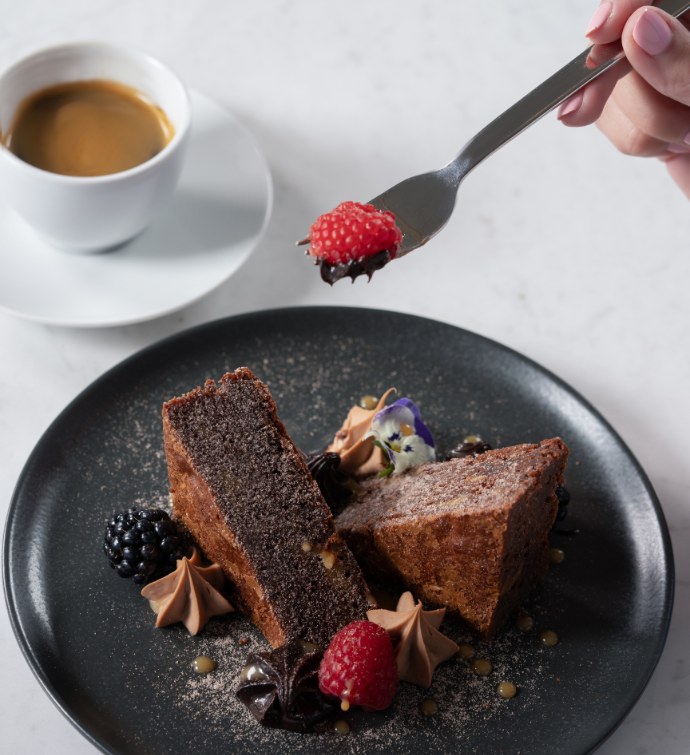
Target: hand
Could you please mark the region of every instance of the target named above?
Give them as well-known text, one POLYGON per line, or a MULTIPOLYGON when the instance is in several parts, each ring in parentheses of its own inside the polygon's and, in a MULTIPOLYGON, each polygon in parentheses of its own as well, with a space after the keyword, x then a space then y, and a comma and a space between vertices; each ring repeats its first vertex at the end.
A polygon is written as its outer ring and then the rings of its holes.
POLYGON ((675 19, 662 11, 639 0, 604 0, 591 19, 587 34, 594 44, 590 58, 596 63, 611 56, 611 49, 620 38, 626 59, 565 101, 558 112, 559 119, 568 126, 580 126, 596 122, 599 128, 620 151, 628 155, 657 157, 665 162, 670 175, 690 199, 690 33, 686 20, 675 19))

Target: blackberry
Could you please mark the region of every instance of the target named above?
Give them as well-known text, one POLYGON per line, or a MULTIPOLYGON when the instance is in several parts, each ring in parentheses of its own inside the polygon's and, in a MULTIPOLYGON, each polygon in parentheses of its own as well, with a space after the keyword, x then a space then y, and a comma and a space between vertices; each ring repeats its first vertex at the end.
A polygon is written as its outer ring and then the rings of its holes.
POLYGON ((119 576, 132 579, 135 584, 142 585, 160 578, 174 570, 176 566, 176 561, 190 552, 188 540, 163 509, 139 509, 131 507, 126 511, 114 515, 106 524, 103 547, 106 555, 119 576))

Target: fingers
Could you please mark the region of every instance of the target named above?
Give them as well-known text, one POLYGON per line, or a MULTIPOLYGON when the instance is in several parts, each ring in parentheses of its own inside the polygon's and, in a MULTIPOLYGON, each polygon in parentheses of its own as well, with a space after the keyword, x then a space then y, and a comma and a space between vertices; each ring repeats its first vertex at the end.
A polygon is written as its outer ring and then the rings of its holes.
MULTIPOLYGON (((633 12, 645 5, 644 0, 603 0, 588 23, 586 34, 593 43, 588 59, 588 65, 594 67, 615 56, 621 49, 620 40, 626 21, 633 12)), ((583 126, 595 122, 599 117, 618 80, 631 69, 626 61, 622 61, 578 92, 561 105, 558 112, 558 117, 566 126, 583 126)))
MULTIPOLYGON (((602 0, 588 23, 585 35, 594 43, 589 53, 588 64, 594 67, 614 57, 621 49, 620 40, 627 21, 631 14, 645 5, 645 0, 602 0)), ((630 65, 625 61, 621 61, 563 104, 558 112, 558 116, 567 126, 581 126, 591 124, 599 118, 618 80, 630 71, 630 65)))
POLYGON ((690 130, 690 110, 685 106, 660 94, 635 72, 631 73, 619 82, 605 109, 598 121, 598 126, 618 149, 625 154, 640 156, 660 156, 666 153, 670 145, 680 151, 690 151, 690 145, 683 144, 690 130))
POLYGON ((603 0, 589 21, 585 35, 596 45, 609 43, 619 40, 628 19, 635 11, 649 3, 642 0, 603 0))
MULTIPOLYGON (((560 106, 557 116, 566 126, 584 126, 595 122, 600 116, 619 79, 631 70, 629 65, 626 61, 622 61, 601 75, 594 81, 574 94, 560 106)), ((601 55, 602 61, 608 58, 601 55)), ((607 56, 615 55, 615 51, 607 56)))
POLYGON ((586 34, 594 43, 589 55, 589 63, 596 65, 613 56, 617 42, 625 53, 626 59, 575 94, 560 107, 558 116, 566 125, 579 126, 594 122, 616 147, 624 154, 662 158, 672 178, 690 200, 690 11, 678 20, 641 0, 603 0, 590 20, 586 34))
MULTIPOLYGON (((690 113, 685 113, 673 102, 690 107, 690 32, 683 21, 675 19, 650 5, 636 8, 622 28, 622 45, 629 63, 622 62, 572 97, 561 106, 558 116, 567 126, 582 126, 599 119, 614 89, 620 106, 635 122, 635 100, 640 96, 639 110, 643 115, 640 130, 652 137, 673 143, 682 142, 690 126, 690 113), (644 125, 652 121, 650 111, 655 108, 659 114, 649 131, 644 125), (668 103, 650 93, 649 87, 672 102, 668 103), (636 74, 621 78, 621 74, 630 72, 630 64, 636 70, 636 74), (660 129, 665 117, 670 120, 660 129), (625 106, 626 95, 630 102, 625 106)), ((597 29, 589 35, 605 39, 612 33, 618 33, 620 18, 629 8, 640 4, 638 0, 607 0, 599 7, 609 14, 603 22, 596 14, 589 26, 597 29)), ((615 53, 613 43, 595 44, 590 55, 595 65, 615 53)), ((643 149, 631 149, 633 154, 647 153, 650 148, 646 144, 643 149)), ((606 128, 607 133, 613 136, 613 129, 606 128)), ((631 148, 624 146, 623 151, 628 152, 631 148)))
POLYGON ((633 68, 656 90, 667 97, 690 107, 690 32, 681 21, 672 17, 653 7, 645 6, 634 13, 624 27, 622 41, 625 54, 633 68))

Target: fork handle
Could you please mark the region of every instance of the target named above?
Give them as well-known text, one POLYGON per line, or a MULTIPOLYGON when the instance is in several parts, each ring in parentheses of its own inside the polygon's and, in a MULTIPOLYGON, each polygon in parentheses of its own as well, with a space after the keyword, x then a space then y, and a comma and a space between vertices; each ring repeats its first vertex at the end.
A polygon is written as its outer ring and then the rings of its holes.
MULTIPOLYGON (((556 107, 582 87, 618 63, 625 56, 622 51, 598 66, 593 68, 586 66, 592 47, 584 51, 490 123, 470 140, 455 159, 447 167, 452 169, 458 184, 464 176, 484 159, 516 136, 533 123, 556 107)), ((655 6, 676 17, 690 9, 690 0, 660 0, 655 6)))

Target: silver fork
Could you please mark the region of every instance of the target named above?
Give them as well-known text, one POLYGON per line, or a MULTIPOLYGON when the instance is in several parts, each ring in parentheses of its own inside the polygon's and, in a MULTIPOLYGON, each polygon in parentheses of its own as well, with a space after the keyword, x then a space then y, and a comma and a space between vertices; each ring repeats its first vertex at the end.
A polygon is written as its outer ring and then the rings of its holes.
MULTIPOLYGON (((588 83, 619 62, 625 55, 621 52, 594 68, 586 66, 592 48, 588 48, 481 130, 466 144, 456 158, 441 169, 412 177, 399 183, 370 201, 377 209, 392 211, 403 234, 403 240, 396 259, 423 245, 444 227, 453 211, 459 186, 468 173, 486 158, 588 83)), ((661 0, 655 5, 676 18, 690 8, 690 0, 661 0)))

